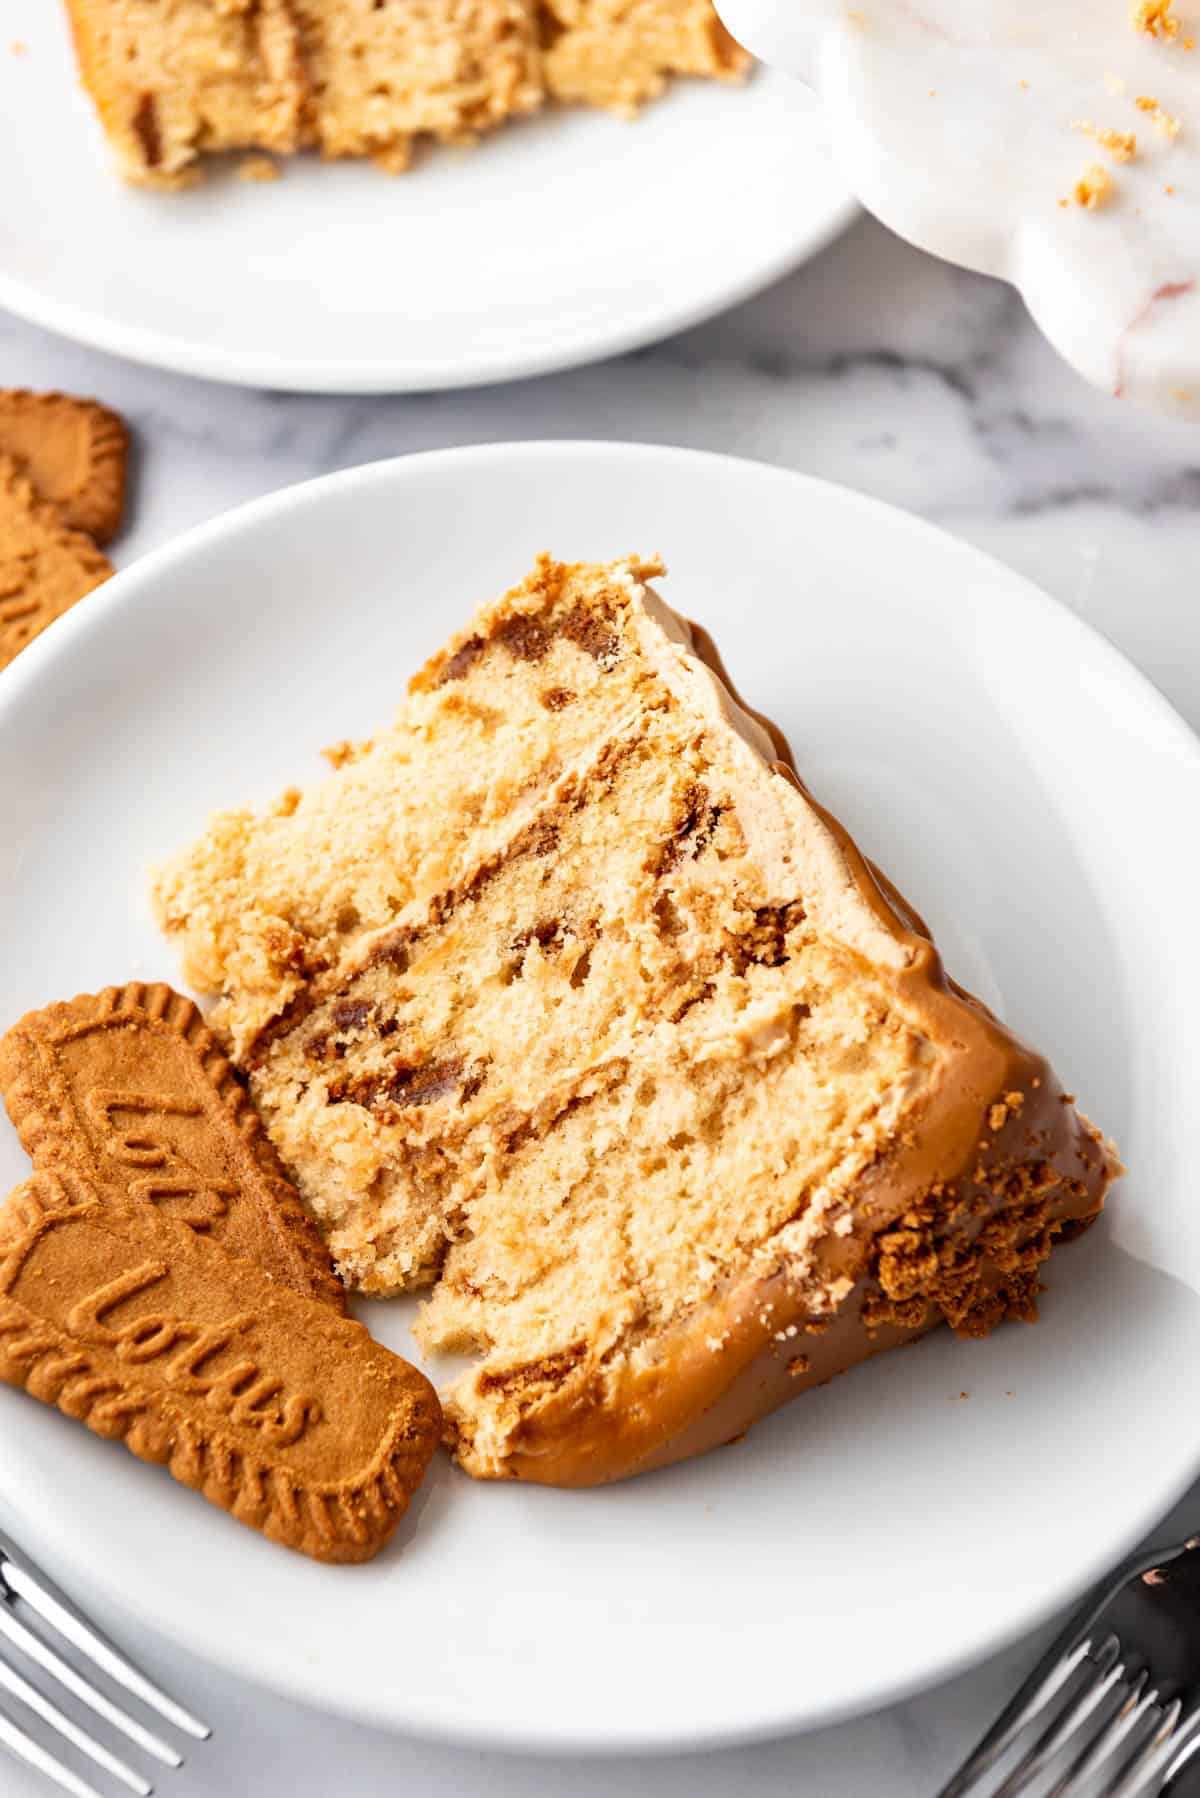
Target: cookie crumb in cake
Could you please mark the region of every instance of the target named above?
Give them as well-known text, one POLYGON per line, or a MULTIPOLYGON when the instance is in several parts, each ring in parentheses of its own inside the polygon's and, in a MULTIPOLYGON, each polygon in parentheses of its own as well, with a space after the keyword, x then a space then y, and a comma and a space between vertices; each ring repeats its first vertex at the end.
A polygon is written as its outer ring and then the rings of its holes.
POLYGON ((1113 194, 1115 185, 1110 174, 1101 164, 1091 164, 1075 185, 1072 196, 1076 205, 1087 210, 1097 210, 1107 205, 1113 194))
POLYGON ((15 57, 26 57, 29 53, 29 47, 24 41, 19 39, 11 41, 10 48, 10 53, 15 57))
POLYGON ((1174 40, 1178 35, 1180 27, 1178 19, 1173 16, 1173 0, 1133 0, 1132 18, 1135 29, 1147 35, 1165 40, 1174 40))

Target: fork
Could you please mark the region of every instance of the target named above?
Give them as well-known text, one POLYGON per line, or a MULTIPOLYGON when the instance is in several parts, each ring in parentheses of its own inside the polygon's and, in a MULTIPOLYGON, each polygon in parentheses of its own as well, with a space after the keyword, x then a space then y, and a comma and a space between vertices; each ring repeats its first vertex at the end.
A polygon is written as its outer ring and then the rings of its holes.
POLYGON ((76 1798, 104 1798, 98 1790, 70 1769, 32 1733, 29 1727, 36 1719, 50 1736, 59 1738, 140 1798, 151 1798, 152 1784, 99 1741, 26 1677, 13 1662, 23 1658, 148 1756, 171 1769, 183 1765, 183 1755, 107 1695, 91 1674, 64 1658, 46 1637, 55 1636, 76 1650, 76 1659, 157 1713, 177 1731, 196 1740, 207 1740, 210 1729, 160 1690, 91 1625, 75 1605, 0 1532, 0 1745, 76 1798), (32 1628, 23 1613, 31 1613, 41 1628, 32 1628))
POLYGON ((1169 1792, 1184 1767, 1200 1749, 1200 1536, 1177 1546, 1126 1562, 1077 1614, 938 1798, 1011 1798, 1036 1792, 1047 1798, 1145 1798, 1169 1792))

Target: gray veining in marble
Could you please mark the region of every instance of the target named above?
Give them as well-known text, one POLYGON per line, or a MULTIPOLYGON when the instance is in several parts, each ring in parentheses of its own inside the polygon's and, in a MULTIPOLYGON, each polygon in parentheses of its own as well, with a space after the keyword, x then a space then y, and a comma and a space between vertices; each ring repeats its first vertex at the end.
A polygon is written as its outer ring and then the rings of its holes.
MULTIPOLYGON (((1049 351, 1010 290, 931 261, 865 220, 811 265, 734 312, 661 345, 602 366, 489 390, 378 399, 309 398, 222 388, 135 367, 70 344, 0 313, 0 384, 94 392, 129 415, 140 441, 134 520, 113 554, 121 566, 185 527, 289 482, 387 455, 487 440, 584 437, 673 442, 773 461, 862 489, 946 526, 1028 575, 1106 634, 1200 728, 1200 432, 1125 410, 1085 386, 1049 351)), ((1028 1641, 947 1686, 888 1712, 804 1739, 694 1758, 605 1764, 537 1761, 467 1753, 395 1740, 245 1690, 163 1644, 143 1642, 140 1650, 220 1725, 217 1740, 160 1789, 179 1798, 221 1795, 492 1798, 726 1798, 925 1798, 1011 1690, 1038 1648, 1028 1641)), ((43 1788, 0 1760, 0 1795, 34 1798, 43 1788)), ((1173 1527, 1194 1527, 1200 1515, 1200 1490, 1182 1506, 1173 1527)))

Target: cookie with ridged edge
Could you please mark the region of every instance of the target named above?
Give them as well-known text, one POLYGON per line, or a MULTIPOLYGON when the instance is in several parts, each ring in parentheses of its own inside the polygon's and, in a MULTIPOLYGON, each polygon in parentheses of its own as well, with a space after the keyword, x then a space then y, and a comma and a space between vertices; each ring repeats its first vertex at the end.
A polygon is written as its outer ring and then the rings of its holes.
POLYGON ((84 1423, 97 1435, 121 1441, 138 1458, 165 1465, 176 1479, 281 1545, 330 1563, 370 1560, 391 1537, 437 1446, 443 1421, 435 1392, 419 1372, 372 1339, 364 1326, 286 1288, 182 1225, 147 1208, 113 1212, 91 1194, 86 1183, 34 1175, 0 1210, 0 1379, 84 1423))
POLYGON ((88 533, 99 545, 107 544, 119 529, 124 515, 130 433, 121 416, 97 401, 54 392, 37 393, 26 390, 0 390, 0 455, 9 456, 30 481, 38 497, 52 504, 67 527, 88 533))
POLYGON ((53 622, 113 574, 113 567, 87 534, 67 527, 54 505, 37 497, 34 487, 11 457, 0 454, 0 669, 1 673, 31 641, 53 622))
POLYGON ((26 1015, 0 1040, 0 1089, 23 1146, 38 1171, 91 1182, 106 1203, 162 1210, 220 1245, 228 1254, 253 1261, 275 1281, 342 1311, 345 1296, 321 1237, 285 1174, 245 1091, 193 1003, 164 984, 133 983, 55 1003, 26 1015))

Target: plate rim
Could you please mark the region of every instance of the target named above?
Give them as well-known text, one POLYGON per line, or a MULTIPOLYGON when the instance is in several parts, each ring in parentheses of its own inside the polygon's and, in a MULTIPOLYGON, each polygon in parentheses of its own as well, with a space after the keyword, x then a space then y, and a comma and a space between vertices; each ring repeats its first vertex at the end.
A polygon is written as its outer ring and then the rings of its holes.
POLYGON ((240 352, 223 353, 168 334, 131 327, 45 296, 0 266, 0 309, 87 348, 188 378, 218 382, 237 387, 298 394, 385 397, 413 393, 444 392, 530 380, 596 364, 661 342, 731 311, 820 255, 862 215, 862 208, 847 190, 815 230, 697 299, 681 302, 652 321, 645 320, 550 351, 529 351, 505 360, 497 355, 470 362, 416 365, 399 361, 377 372, 335 363, 298 365, 294 360, 240 352))
MULTIPOLYGON (((118 1615, 171 1641, 220 1670, 327 1713, 343 1715, 382 1730, 463 1748, 596 1759, 689 1752, 746 1745, 829 1727, 902 1702, 954 1678, 1028 1636, 1076 1601, 1151 1532, 1200 1475, 1200 1437, 1185 1471, 1143 1503, 1066 1583, 1051 1591, 1017 1623, 976 1630, 970 1640, 852 1698, 814 1708, 774 1705, 735 1722, 697 1720, 686 1736, 634 1726, 581 1733, 574 1725, 562 1731, 549 1719, 536 1735, 526 1727, 468 1726, 405 1711, 402 1701, 383 1709, 369 1697, 322 1690, 320 1674, 302 1664, 264 1666, 253 1642, 244 1647, 208 1626, 177 1617, 164 1620, 149 1586, 131 1594, 80 1536, 43 1542, 38 1518, 19 1516, 13 1502, 0 1492, 0 1511, 69 1589, 96 1595, 118 1615)), ((47 629, 10 667, 0 685, 0 720, 74 642, 170 573, 175 563, 236 532, 269 521, 278 524, 325 492, 403 479, 405 473, 445 467, 481 472, 498 459, 526 456, 619 462, 631 458, 683 470, 701 466, 835 497, 887 530, 900 531, 952 553, 997 576, 1036 613, 1052 619, 1126 683, 1168 745, 1189 758, 1200 783, 1200 738, 1156 685, 1127 655, 1070 607, 994 556, 911 512, 841 484, 760 460, 675 446, 583 439, 560 441, 530 440, 472 445, 380 459, 286 486, 220 513, 149 551, 47 629)))

